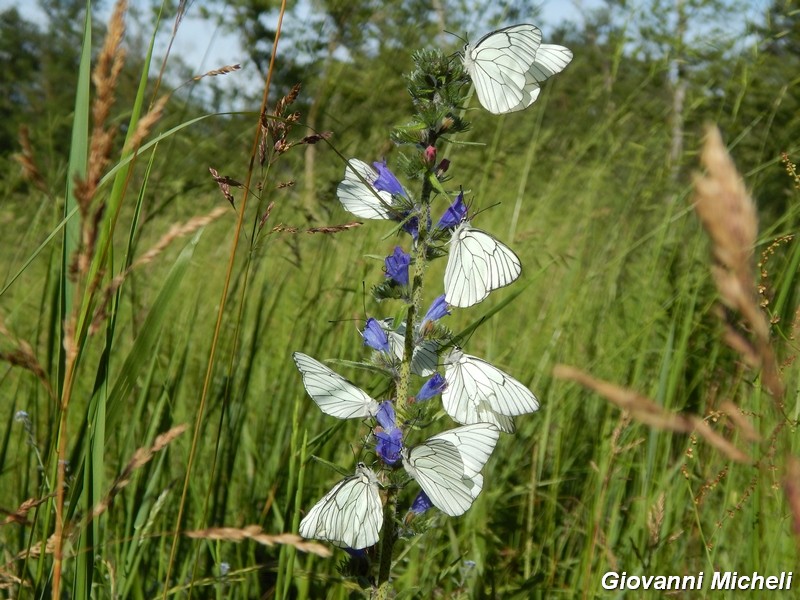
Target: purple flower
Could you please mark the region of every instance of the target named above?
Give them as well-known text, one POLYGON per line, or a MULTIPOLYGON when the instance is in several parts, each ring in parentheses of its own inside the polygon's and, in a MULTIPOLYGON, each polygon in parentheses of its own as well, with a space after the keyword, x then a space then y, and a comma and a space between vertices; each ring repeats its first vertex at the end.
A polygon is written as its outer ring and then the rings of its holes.
POLYGON ((401 226, 404 231, 410 235, 415 242, 418 238, 419 232, 419 220, 418 216, 413 216, 409 217, 407 216, 401 226))
POLYGON ((418 402, 427 400, 441 393, 446 388, 447 384, 446 380, 437 372, 422 386, 416 396, 416 401, 418 402))
MULTIPOLYGON (((404 212, 401 217, 401 227, 406 233, 410 234, 415 242, 418 240, 419 234, 420 218, 421 209, 418 205, 413 210, 404 212)), ((430 231, 432 222, 429 207, 426 212, 427 231, 430 231)))
POLYGON ((386 465, 394 465, 400 458, 400 452, 403 446, 402 441, 402 430, 396 426, 396 415, 391 401, 385 401, 381 403, 375 418, 381 426, 376 429, 374 434, 377 440, 376 447, 376 452, 386 465))
POLYGON ((393 195, 398 195, 408 198, 407 194, 402 186, 393 173, 388 168, 385 161, 381 162, 374 162, 373 165, 378 172, 378 177, 373 183, 374 187, 380 191, 385 191, 393 195))
POLYGON ((385 258, 385 269, 386 277, 390 278, 401 285, 408 285, 409 281, 409 267, 411 260, 410 255, 405 253, 398 245, 394 250, 393 254, 385 258))
POLYGON ((443 294, 438 297, 433 301, 425 315, 422 322, 423 328, 426 323, 435 321, 447 315, 451 314, 448 309, 448 305, 445 299, 445 295, 443 294))
POLYGON ((446 210, 437 224, 438 229, 444 230, 457 227, 464 219, 467 213, 467 208, 463 200, 463 191, 456 198, 450 207, 446 210))
POLYGON ((379 430, 374 433, 377 440, 376 447, 376 452, 386 465, 393 465, 400 460, 400 452, 402 448, 402 432, 398 427, 390 431, 379 430))
POLYGON ((369 318, 363 331, 362 336, 364 340, 364 344, 378 351, 390 353, 390 349, 387 335, 376 319, 372 318, 369 318))
POLYGON ((430 509, 433 505, 431 501, 424 491, 420 491, 419 493, 413 502, 410 509, 411 512, 417 514, 421 514, 430 509))
POLYGON ((396 414, 393 405, 391 401, 383 401, 380 405, 376 415, 376 419, 380 426, 386 430, 390 430, 396 428, 396 414))

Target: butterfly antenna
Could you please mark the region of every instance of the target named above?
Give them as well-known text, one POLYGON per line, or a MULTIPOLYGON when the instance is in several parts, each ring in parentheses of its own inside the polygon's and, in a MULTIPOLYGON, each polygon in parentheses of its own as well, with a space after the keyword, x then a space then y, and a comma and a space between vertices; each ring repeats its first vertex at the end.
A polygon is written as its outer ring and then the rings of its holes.
POLYGON ((447 30, 443 30, 444 33, 452 36, 458 39, 463 43, 466 44, 468 43, 468 39, 465 37, 463 37, 456 33, 447 30))
POLYGON ((330 324, 334 324, 348 322, 359 322, 360 320, 361 319, 353 318, 344 318, 340 319, 329 319, 327 322, 330 324))
POLYGON ((498 202, 496 202, 492 204, 479 210, 470 216, 470 219, 476 217, 483 212, 494 208, 500 205, 502 203, 498 202))
POLYGON ((464 329, 452 338, 443 348, 454 347, 463 347, 479 327, 487 320, 487 316, 483 316, 464 329))

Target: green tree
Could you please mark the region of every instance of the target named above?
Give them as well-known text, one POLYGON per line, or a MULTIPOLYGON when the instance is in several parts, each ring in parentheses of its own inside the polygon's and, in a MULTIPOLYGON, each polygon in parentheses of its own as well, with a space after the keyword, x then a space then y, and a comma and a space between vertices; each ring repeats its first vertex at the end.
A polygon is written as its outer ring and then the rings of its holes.
POLYGON ((14 8, 0 13, 0 155, 7 155, 17 149, 17 136, 20 123, 33 115, 40 96, 41 85, 37 85, 37 81, 41 78, 42 62, 41 50, 43 41, 41 33, 36 26, 22 18, 18 11, 14 8))
POLYGON ((748 51, 750 68, 742 77, 748 93, 742 94, 740 106, 736 114, 736 125, 750 133, 736 150, 738 156, 747 156, 746 164, 766 166, 754 173, 753 182, 760 205, 776 215, 784 213, 790 200, 790 186, 780 159, 783 152, 788 153, 793 162, 797 162, 800 151, 800 76, 800 13, 794 0, 774 0, 767 10, 763 24, 756 24, 753 29, 758 39, 756 47, 748 51))

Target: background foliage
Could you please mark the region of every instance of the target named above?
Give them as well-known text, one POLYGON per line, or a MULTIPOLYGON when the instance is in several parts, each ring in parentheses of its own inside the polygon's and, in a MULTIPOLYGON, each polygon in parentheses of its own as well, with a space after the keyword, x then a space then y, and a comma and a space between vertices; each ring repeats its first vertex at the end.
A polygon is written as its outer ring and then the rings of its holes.
MULTIPOLYGON (((343 552, 326 559, 285 545, 267 546, 240 533, 249 524, 269 535, 295 531, 304 512, 340 477, 324 461, 349 466, 359 449, 335 445, 341 429, 367 434, 359 423, 330 423, 307 398, 290 357, 295 349, 319 358, 364 359, 354 322, 364 320, 364 288, 382 280, 381 259, 395 244, 375 222, 334 235, 270 232, 278 224, 303 229, 352 221, 334 197, 345 157, 398 160, 387 131, 411 115, 403 80, 413 49, 436 44, 455 52, 460 44, 441 29, 477 36, 497 25, 536 19, 531 8, 521 1, 502 11, 487 1, 311 2, 294 7, 276 56, 269 106, 301 81, 293 140, 309 133, 303 127, 332 132, 331 145, 299 145, 254 172, 248 204, 237 187, 233 207, 220 194, 207 168, 245 182, 259 107, 233 73, 181 87, 173 94, 132 160, 124 142, 156 99, 188 76, 169 58, 166 81, 156 78, 163 57, 149 55, 149 31, 170 26, 175 15, 139 9, 124 43, 128 53, 105 125, 118 132, 105 154, 111 159, 86 212, 62 223, 75 187, 76 155, 97 166, 88 138, 91 104, 99 94, 80 73, 97 63, 106 30, 96 19, 85 35, 83 2, 47 0, 47 24, 27 22, 13 7, 0 14, 0 197, 0 333, 0 508, 8 517, 0 529, 0 584, 15 597, 43 597, 53 592, 58 458, 67 459, 61 590, 65 597, 152 597, 191 590, 202 597, 350 597, 359 580, 342 576, 343 552), (79 246, 96 271, 71 266, 69 235, 94 219, 108 235, 107 251, 79 246), (78 337, 73 381, 65 383, 68 314, 87 315, 86 335, 78 337), (157 446, 156 436, 181 423, 190 428, 143 463, 131 462, 137 449, 157 446), (100 291, 162 241, 166 249, 130 270, 107 303, 100 291), (222 525, 238 529, 223 535, 172 536, 222 525), (226 112, 233 99, 249 106, 245 112, 226 112), (242 234, 234 246, 237 219, 244 206, 242 234), (258 226, 270 201, 275 203, 263 229, 258 226), (229 209, 201 222, 215 206, 229 209), (88 322, 105 305, 92 332, 88 322)), ((544 30, 545 40, 570 46, 576 58, 528 111, 501 117, 470 110, 473 129, 445 149, 476 209, 491 207, 476 222, 516 249, 524 266, 521 282, 472 309, 455 312, 448 325, 458 332, 509 298, 512 302, 482 324, 469 350, 515 375, 543 400, 539 413, 518 419, 518 435, 502 439, 486 470, 485 492, 461 519, 430 516, 430 530, 397 543, 394 588, 409 597, 595 597, 604 571, 680 575, 717 570, 781 573, 797 562, 790 456, 796 456, 798 190, 780 155, 797 162, 800 13, 790 0, 774 0, 748 23, 738 2, 609 0, 575 23, 544 30), (787 393, 777 405, 723 338, 707 240, 688 201, 705 123, 717 123, 759 209, 760 290, 787 393), (556 363, 570 364, 648 396, 669 410, 698 414, 752 458, 753 464, 737 464, 701 439, 646 427, 590 391, 551 376, 556 363), (722 402, 732 401, 761 436, 752 442, 722 402)), ((253 62, 266 73, 277 23, 277 3, 242 0, 223 13, 207 13, 241 36, 253 62)), ((370 391, 369 375, 352 369, 346 373, 370 391)))

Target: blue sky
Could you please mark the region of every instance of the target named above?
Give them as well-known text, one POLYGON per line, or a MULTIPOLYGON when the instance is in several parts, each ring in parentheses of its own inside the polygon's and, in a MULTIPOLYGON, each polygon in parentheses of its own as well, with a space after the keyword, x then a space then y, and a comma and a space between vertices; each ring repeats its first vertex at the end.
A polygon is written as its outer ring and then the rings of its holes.
MULTIPOLYGON (((178 56, 198 74, 227 64, 242 63, 243 71, 238 78, 257 81, 260 88, 260 75, 246 65, 247 56, 242 50, 237 37, 218 28, 210 21, 194 16, 199 13, 201 2, 194 2, 191 7, 179 31, 172 50, 173 54, 178 56)), ((546 35, 548 29, 565 20, 571 20, 580 23, 583 11, 601 4, 600 0, 542 0, 534 4, 540 7, 542 16, 537 22, 543 29, 546 35)), ((37 22, 44 22, 36 0, 0 0, 0 11, 14 6, 28 19, 37 22)), ((164 24, 160 51, 165 49, 172 22, 164 24)), ((106 15, 113 5, 113 0, 106 0, 104 5, 106 15)), ((471 37, 478 37, 487 31, 470 31, 471 37)), ((297 25, 284 20, 284 27, 291 27, 297 25)), ((142 6, 144 3, 131 0, 130 4, 142 6)))
MULTIPOLYGON (((205 20, 198 17, 203 1, 192 3, 173 44, 172 55, 181 59, 196 75, 227 65, 240 63, 243 70, 227 77, 235 77, 238 86, 256 92, 261 88, 262 74, 258 73, 253 65, 247 64, 247 55, 243 50, 237 36, 215 26, 211 19, 205 20)), ((543 30, 545 41, 548 37, 548 32, 564 21, 572 21, 580 28, 584 14, 602 5, 602 0, 542 0, 531 3, 541 9, 541 17, 535 21, 543 30)), ((44 20, 36 0, 0 0, 0 11, 15 6, 26 18, 43 24, 44 20)), ((157 49, 154 69, 158 69, 170 35, 173 22, 165 22, 162 26, 157 49)), ((750 17, 762 13, 769 0, 752 0, 746 4, 750 17)), ((474 31, 467 32, 473 40, 488 32, 489 27, 481 28, 476 26, 474 31)), ((284 22, 284 29, 306 26, 305 21, 293 22, 290 16, 284 22)), ((105 0, 102 18, 106 18, 114 4, 114 0, 105 0)), ((141 0, 130 0, 130 4, 144 9, 149 4, 141 0)), ((641 0, 630 3, 634 7, 644 4, 641 0)))

